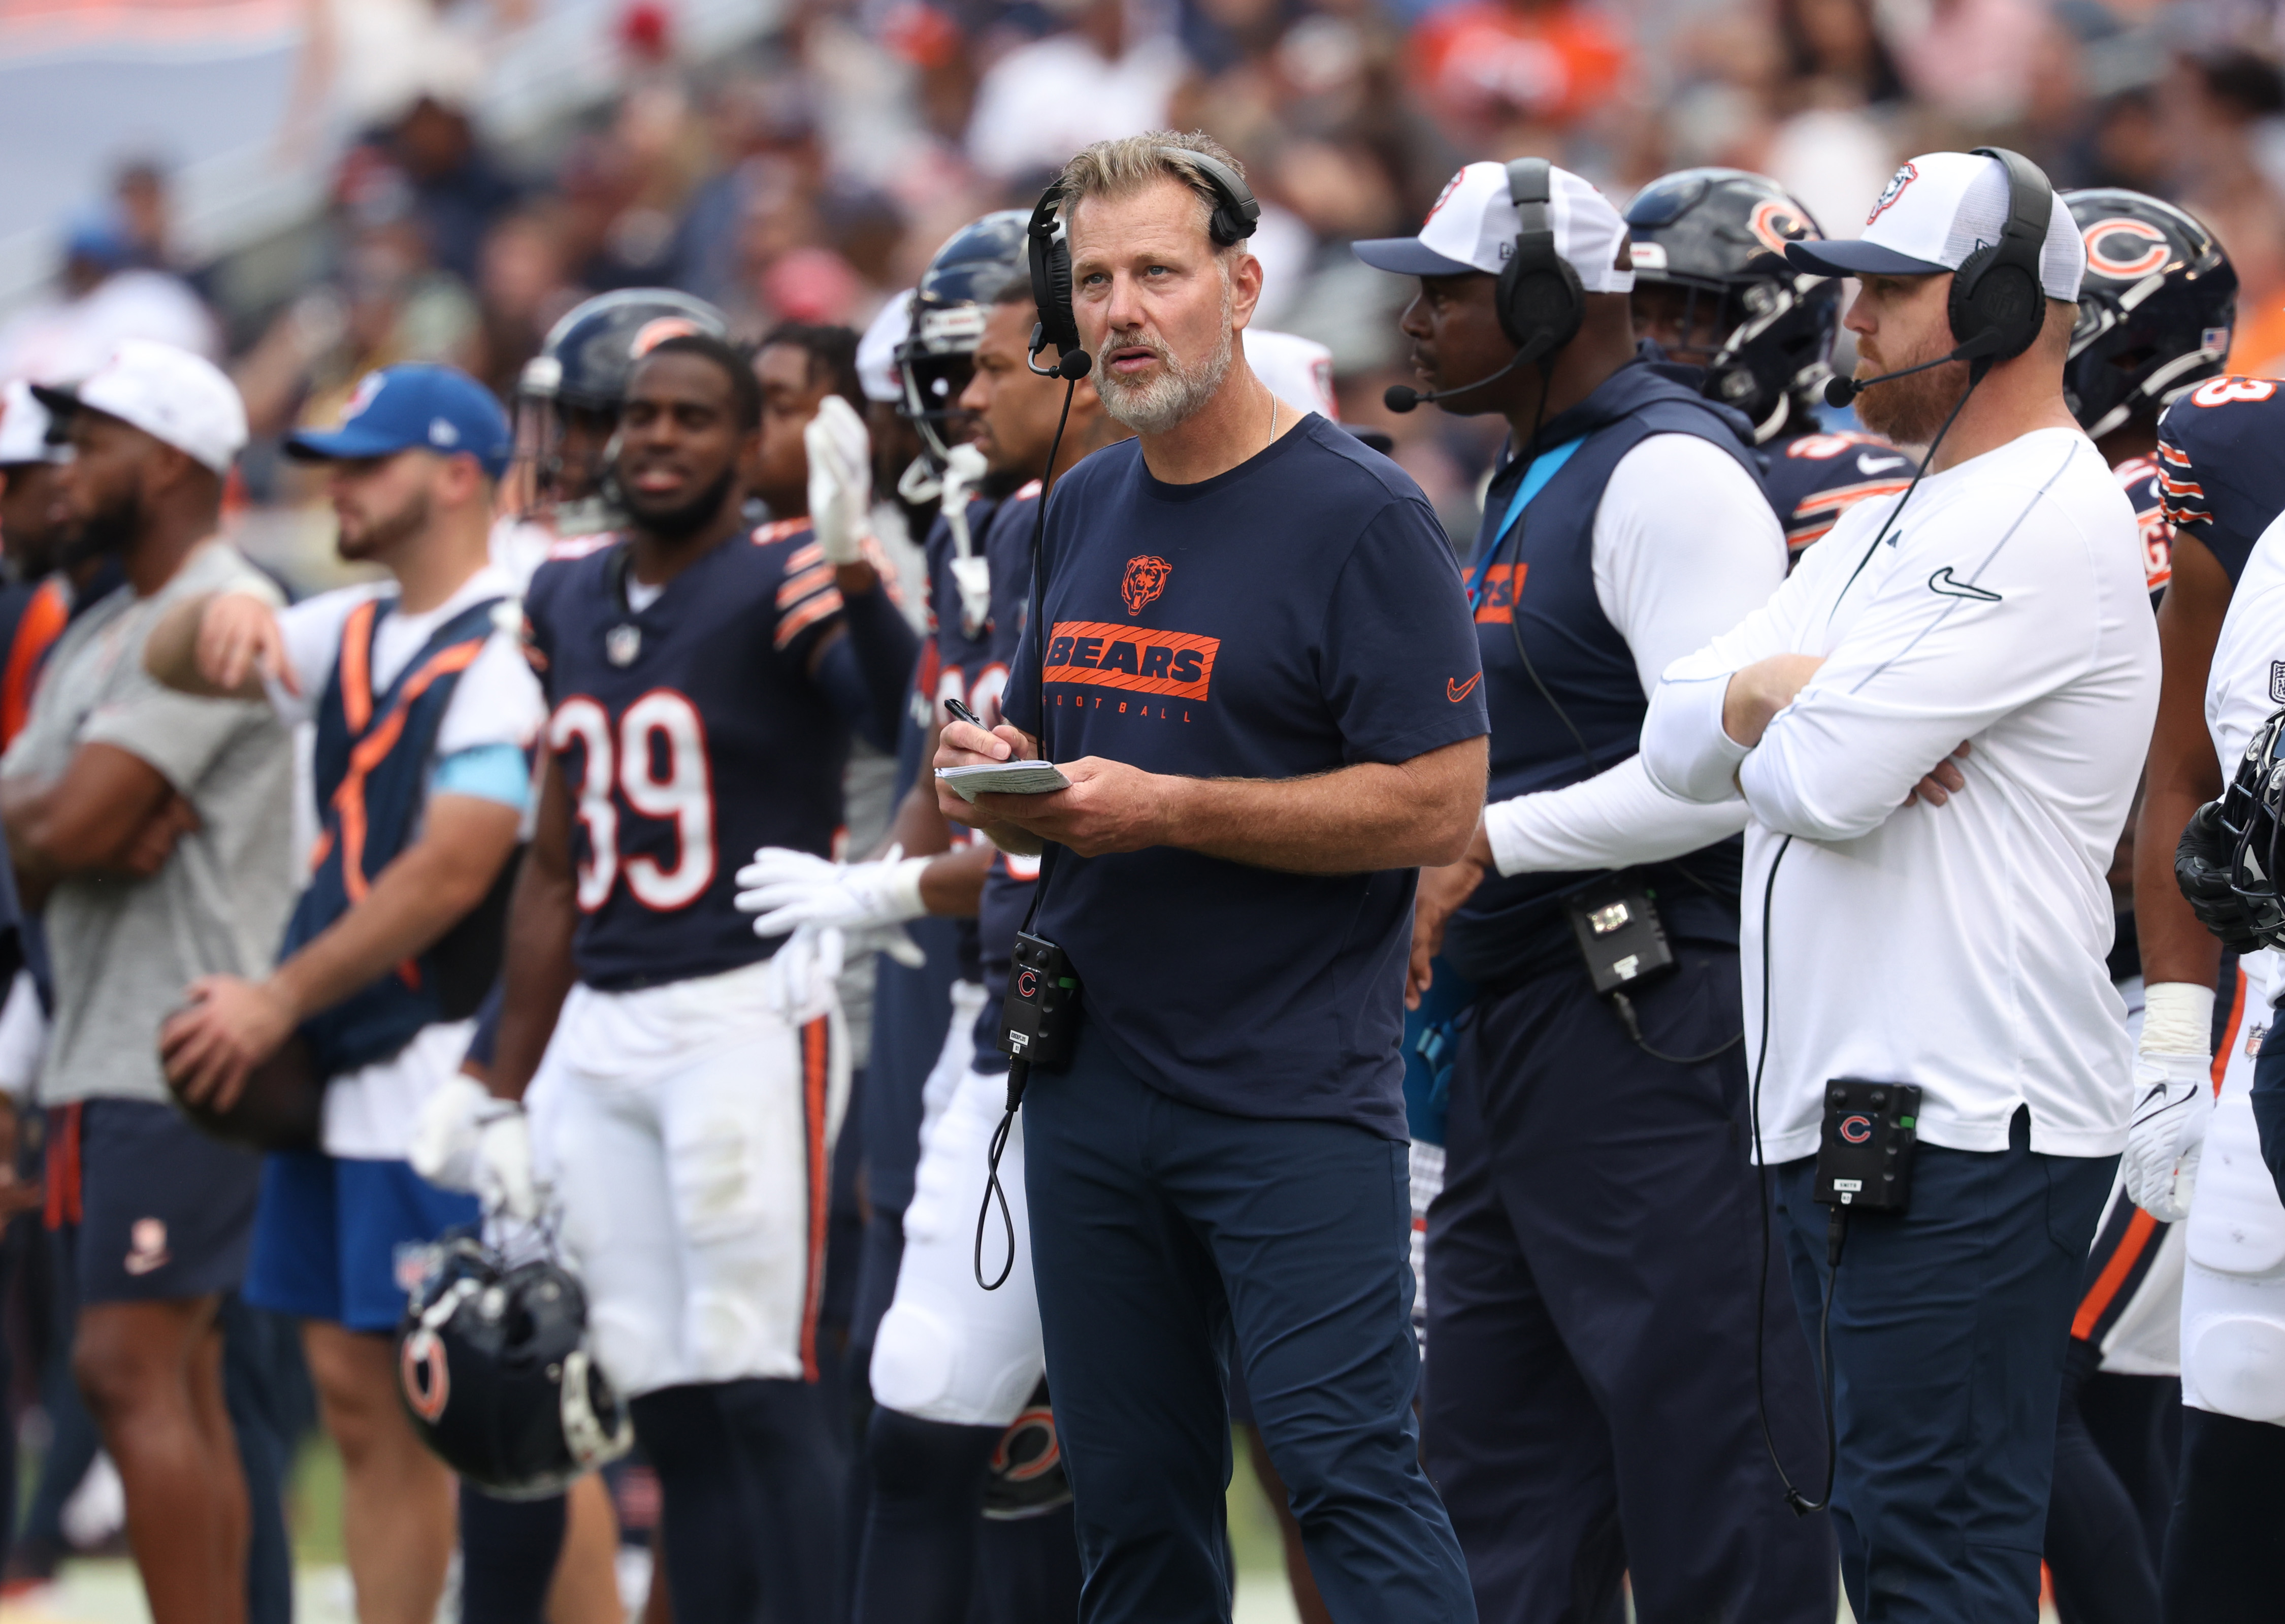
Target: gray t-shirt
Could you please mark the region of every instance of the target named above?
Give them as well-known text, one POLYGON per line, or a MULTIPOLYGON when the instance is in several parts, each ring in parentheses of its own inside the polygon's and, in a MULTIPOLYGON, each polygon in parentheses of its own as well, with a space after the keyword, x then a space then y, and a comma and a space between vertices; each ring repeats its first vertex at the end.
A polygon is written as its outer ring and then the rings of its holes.
POLYGON ((51 1104, 98 1097, 168 1101, 156 1049, 158 1028, 193 977, 216 972, 257 977, 271 968, 297 887, 292 844, 290 735, 267 702, 196 699, 163 687, 143 667, 146 639, 169 608, 188 596, 249 584, 276 602, 275 590, 232 547, 217 540, 200 545, 163 589, 145 599, 122 589, 83 614, 58 639, 24 728, 0 760, 0 777, 51 779, 63 772, 82 743, 106 742, 145 760, 192 802, 204 827, 180 838, 165 867, 148 880, 84 876, 59 883, 43 911, 55 979, 56 1010, 38 1092, 51 1104))

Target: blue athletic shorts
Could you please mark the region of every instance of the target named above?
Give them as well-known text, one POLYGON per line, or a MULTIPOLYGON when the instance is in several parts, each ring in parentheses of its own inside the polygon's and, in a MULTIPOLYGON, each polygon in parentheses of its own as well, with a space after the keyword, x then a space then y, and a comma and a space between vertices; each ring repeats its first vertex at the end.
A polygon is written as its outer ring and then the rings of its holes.
POLYGON ((450 1228, 475 1223, 480 1211, 475 1197, 444 1191, 423 1181, 403 1161, 337 1158, 317 1152, 287 1152, 266 1157, 244 1297, 257 1306, 303 1318, 328 1321, 357 1331, 394 1331, 425 1263, 424 1250, 450 1228))
POLYGON ((261 1158, 206 1135, 170 1104, 101 1097, 52 1110, 47 1155, 48 1222, 78 1285, 82 1304, 191 1299, 236 1290, 245 1271, 260 1177, 261 1158))

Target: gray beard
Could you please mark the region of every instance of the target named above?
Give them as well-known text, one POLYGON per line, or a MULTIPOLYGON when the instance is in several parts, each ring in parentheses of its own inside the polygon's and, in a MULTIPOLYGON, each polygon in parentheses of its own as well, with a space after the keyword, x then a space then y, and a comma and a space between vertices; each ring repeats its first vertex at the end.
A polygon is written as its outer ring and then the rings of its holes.
POLYGON ((1148 344, 1159 359, 1162 371, 1146 382, 1130 384, 1116 377, 1107 367, 1095 374, 1097 392, 1109 416, 1141 435, 1158 434, 1171 429, 1197 412, 1222 386, 1234 358, 1236 346, 1227 320, 1230 301, 1225 294, 1219 341, 1213 354, 1194 368, 1187 368, 1166 349, 1152 340, 1105 338, 1104 349, 1142 343, 1148 344))

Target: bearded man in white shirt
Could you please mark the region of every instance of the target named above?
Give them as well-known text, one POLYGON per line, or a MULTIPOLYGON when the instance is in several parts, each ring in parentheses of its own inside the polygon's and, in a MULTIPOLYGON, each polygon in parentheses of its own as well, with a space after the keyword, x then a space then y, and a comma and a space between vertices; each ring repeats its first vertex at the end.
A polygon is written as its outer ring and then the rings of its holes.
POLYGON ((2104 961, 2112 928, 2104 873, 2129 808, 2155 710, 2159 664, 2131 507, 2065 405, 2061 373, 2085 255, 2077 231, 2035 168, 2011 153, 1925 154, 1902 168, 1875 204, 1863 239, 1790 246, 1796 265, 1862 279, 1846 324, 1857 336, 1861 380, 1924 367, 1864 395, 1863 421, 1901 443, 1935 443, 1918 490, 1852 510, 1763 609, 1665 673, 1645 724, 1643 760, 1661 787, 1695 802, 1743 798, 1749 813, 1742 956, 1758 1157, 1770 1168, 1799 1306, 1814 1338, 1828 1302, 1839 1460, 1832 1498, 1850 1603, 1860 1620, 2035 1619, 2061 1361, 2082 1268, 2129 1119, 2131 1045, 2104 961), (1870 1129, 1917 1133, 1902 1210, 1847 1209, 1816 1159, 1870 1129), (1827 1110, 1844 1081, 1885 1090, 1887 1121, 1827 1110), (1920 1089, 1917 1112, 1898 1111, 1896 1084, 1920 1089))

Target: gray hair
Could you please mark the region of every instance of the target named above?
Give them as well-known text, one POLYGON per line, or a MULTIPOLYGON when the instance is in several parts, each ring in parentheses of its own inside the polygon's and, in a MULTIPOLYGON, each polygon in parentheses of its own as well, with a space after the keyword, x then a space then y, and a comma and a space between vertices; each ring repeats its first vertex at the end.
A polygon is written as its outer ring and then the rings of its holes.
MULTIPOLYGON (((1187 186, 1199 200, 1199 230, 1210 235, 1208 222, 1223 198, 1203 169, 1182 160, 1182 153, 1196 153, 1222 163, 1243 178, 1244 166, 1213 137, 1199 130, 1184 133, 1158 130, 1094 143, 1072 156, 1064 166, 1056 182, 1062 195, 1061 208, 1065 219, 1078 202, 1088 198, 1113 199, 1133 196, 1166 180, 1187 186)), ((1231 245, 1212 244, 1216 255, 1229 260, 1246 252, 1244 239, 1231 245)))

